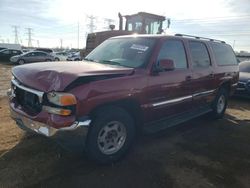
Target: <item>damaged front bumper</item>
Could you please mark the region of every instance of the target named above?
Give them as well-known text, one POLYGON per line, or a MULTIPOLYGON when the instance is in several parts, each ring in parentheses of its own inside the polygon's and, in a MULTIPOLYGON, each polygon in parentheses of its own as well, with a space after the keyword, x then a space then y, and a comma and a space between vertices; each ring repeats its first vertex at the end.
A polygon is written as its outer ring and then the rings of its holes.
POLYGON ((74 122, 71 126, 57 129, 40 122, 32 120, 24 116, 19 114, 16 112, 10 107, 10 112, 12 119, 16 121, 17 125, 22 129, 26 131, 30 131, 35 132, 42 135, 49 137, 56 136, 56 135, 65 134, 66 132, 73 133, 80 133, 84 135, 82 136, 86 136, 88 131, 88 128, 91 122, 92 121, 88 119, 84 121, 78 122, 79 121, 74 122))

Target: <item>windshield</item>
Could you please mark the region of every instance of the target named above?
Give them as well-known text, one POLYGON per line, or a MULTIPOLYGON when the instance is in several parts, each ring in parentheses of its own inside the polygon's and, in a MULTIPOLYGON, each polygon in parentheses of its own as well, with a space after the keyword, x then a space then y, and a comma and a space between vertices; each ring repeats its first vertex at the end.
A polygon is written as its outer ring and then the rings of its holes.
POLYGON ((100 45, 91 52, 85 59, 88 60, 93 61, 104 64, 108 64, 117 65, 121 66, 134 68, 139 67, 141 67, 147 63, 149 55, 150 55, 153 47, 155 43, 155 39, 142 38, 138 38, 134 37, 132 38, 116 38, 107 40, 100 45))
POLYGON ((240 72, 245 72, 250 73, 250 61, 246 61, 248 62, 241 62, 239 65, 240 72))

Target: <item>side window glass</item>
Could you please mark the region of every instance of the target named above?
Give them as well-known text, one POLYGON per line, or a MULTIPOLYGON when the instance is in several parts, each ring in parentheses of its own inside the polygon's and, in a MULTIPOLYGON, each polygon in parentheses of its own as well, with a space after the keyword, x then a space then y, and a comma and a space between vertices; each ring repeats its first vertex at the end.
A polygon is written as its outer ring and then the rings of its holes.
POLYGON ((192 64, 194 68, 205 68, 210 66, 211 64, 210 59, 207 48, 206 48, 205 44, 200 42, 196 42, 192 41, 193 42, 189 42, 190 51, 191 51, 192 60, 192 64))
POLYGON ((187 62, 186 55, 183 43, 181 41, 177 40, 167 40, 162 46, 158 56, 157 61, 164 59, 168 59, 173 60, 176 69, 183 69, 187 68, 187 62))
POLYGON ((237 63, 237 61, 234 53, 232 48, 229 45, 220 43, 215 43, 215 42, 210 44, 214 53, 215 58, 216 62, 219 66, 230 65, 236 65, 237 63))

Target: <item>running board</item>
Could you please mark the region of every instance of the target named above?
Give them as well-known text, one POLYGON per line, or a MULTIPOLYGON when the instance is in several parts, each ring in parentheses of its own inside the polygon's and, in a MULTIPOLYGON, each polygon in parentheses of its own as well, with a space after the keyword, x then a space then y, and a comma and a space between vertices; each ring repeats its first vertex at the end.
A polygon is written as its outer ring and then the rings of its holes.
POLYGON ((149 133, 149 134, 158 132, 177 125, 183 123, 187 121, 205 114, 212 111, 213 110, 209 107, 204 107, 202 108, 198 108, 198 109, 183 113, 182 114, 173 116, 174 117, 167 118, 150 123, 145 125, 144 129, 143 127, 145 133, 149 133))

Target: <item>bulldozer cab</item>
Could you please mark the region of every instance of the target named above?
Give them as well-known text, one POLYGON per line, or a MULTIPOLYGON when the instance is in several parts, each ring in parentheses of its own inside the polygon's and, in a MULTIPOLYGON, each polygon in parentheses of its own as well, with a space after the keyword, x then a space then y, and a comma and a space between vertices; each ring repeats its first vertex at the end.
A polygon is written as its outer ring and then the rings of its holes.
MULTIPOLYGON (((144 12, 139 12, 139 13, 132 15, 122 16, 126 18, 125 31, 129 31, 134 32, 140 34, 158 34, 162 33, 163 30, 162 29, 163 22, 165 21, 165 17, 157 15, 144 12)), ((119 15, 120 19, 122 18, 119 15)), ((120 23, 122 23, 121 20, 120 23)), ((121 30, 121 27, 120 28, 121 30)))
POLYGON ((84 55, 86 56, 89 53, 96 47, 100 44, 105 40, 111 37, 134 34, 134 33, 141 34, 159 34, 163 32, 162 28, 164 20, 165 22, 165 17, 149 13, 143 12, 139 12, 139 13, 131 15, 122 16, 120 13, 118 14, 119 18, 119 30, 114 30, 114 26, 109 28, 112 30, 92 33, 88 34, 86 42, 86 47, 84 55), (123 19, 125 19, 126 20, 125 25, 123 25, 123 19))

